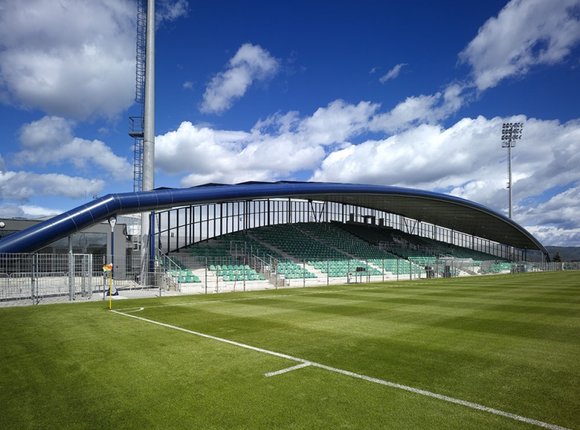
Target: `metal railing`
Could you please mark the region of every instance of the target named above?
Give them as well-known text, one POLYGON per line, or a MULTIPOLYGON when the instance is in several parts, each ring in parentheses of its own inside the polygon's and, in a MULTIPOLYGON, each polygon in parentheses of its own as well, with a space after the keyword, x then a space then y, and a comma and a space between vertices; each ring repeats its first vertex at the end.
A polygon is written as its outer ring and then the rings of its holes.
POLYGON ((115 276, 111 277, 111 272, 103 272, 103 264, 112 258, 103 255, 81 254, 0 254, 0 303, 11 303, 32 304, 49 303, 62 301, 95 300, 108 294, 111 289, 117 292, 122 291, 134 291, 153 290, 157 296, 170 287, 164 279, 164 272, 147 273, 144 279, 140 279, 132 268, 134 263, 129 260, 123 277, 115 276))
POLYGON ((494 274, 513 274, 529 272, 580 270, 580 263, 541 263, 527 262, 509 263, 501 260, 483 261, 445 257, 432 260, 394 259, 345 259, 343 263, 333 260, 311 261, 279 258, 266 253, 236 252, 234 256, 196 256, 182 252, 157 256, 154 272, 141 274, 139 257, 123 259, 124 270, 103 271, 103 266, 112 260, 110 256, 85 254, 0 254, 0 304, 36 304, 62 301, 99 300, 106 299, 110 293, 131 297, 160 296, 168 293, 183 294, 204 294, 290 287, 305 287, 338 284, 356 284, 394 280, 410 280, 494 274))
POLYGON ((91 296, 93 292, 93 257, 89 254, 6 254, 0 256, 0 301, 28 301, 37 304, 46 299, 74 300, 91 296))

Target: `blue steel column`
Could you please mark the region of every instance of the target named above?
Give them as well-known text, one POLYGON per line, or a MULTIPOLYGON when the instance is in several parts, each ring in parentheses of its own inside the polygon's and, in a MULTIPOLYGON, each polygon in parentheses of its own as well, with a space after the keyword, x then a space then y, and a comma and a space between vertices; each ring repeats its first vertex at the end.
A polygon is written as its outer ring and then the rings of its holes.
POLYGON ((149 222, 150 228, 149 235, 150 239, 149 244, 149 265, 148 269, 149 273, 153 273, 156 271, 154 266, 156 249, 155 246, 155 213, 153 210, 150 214, 150 224, 149 222))

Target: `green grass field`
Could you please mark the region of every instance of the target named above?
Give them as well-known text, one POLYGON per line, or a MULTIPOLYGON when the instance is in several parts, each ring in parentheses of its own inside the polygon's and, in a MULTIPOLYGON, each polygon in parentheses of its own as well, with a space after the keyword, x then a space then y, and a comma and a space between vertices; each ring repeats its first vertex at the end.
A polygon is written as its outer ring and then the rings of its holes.
POLYGON ((105 302, 52 305, 0 309, 0 429, 194 428, 203 429, 311 429, 354 428, 433 429, 540 428, 534 424, 384 384, 390 382, 439 394, 563 428, 580 429, 580 272, 562 272, 410 282, 370 284, 215 295, 115 301, 113 307, 125 315, 108 311, 105 302), (265 374, 285 369, 290 371, 269 376, 265 374), (206 338, 193 332, 210 335, 221 339, 206 338), (291 355, 289 359, 268 352, 291 355), (237 346, 219 339, 235 340, 237 346))

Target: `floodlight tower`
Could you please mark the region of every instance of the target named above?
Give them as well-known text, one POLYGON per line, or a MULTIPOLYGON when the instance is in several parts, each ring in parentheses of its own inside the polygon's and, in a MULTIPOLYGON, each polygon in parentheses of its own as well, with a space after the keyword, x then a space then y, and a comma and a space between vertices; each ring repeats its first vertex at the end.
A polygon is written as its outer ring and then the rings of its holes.
MULTIPOLYGON (((150 191, 154 189, 155 102, 155 0, 137 0, 137 44, 136 67, 136 101, 141 109, 141 116, 135 117, 130 117, 130 126, 129 135, 134 138, 134 191, 150 191)), ((140 242, 141 252, 141 282, 147 282, 147 274, 153 271, 153 264, 155 255, 154 240, 154 213, 142 213, 140 242)))
POLYGON ((509 122, 510 123, 503 123, 502 128, 502 148, 508 148, 508 182, 507 186, 509 191, 508 198, 508 208, 509 218, 512 219, 512 179, 511 156, 511 148, 515 147, 516 141, 521 139, 523 128, 523 122, 517 122, 513 123, 509 122))
MULTIPOLYGON (((146 57, 145 62, 145 92, 144 115, 143 163, 142 191, 151 191, 154 187, 154 162, 155 140, 155 0, 148 0, 147 5, 146 57)), ((142 274, 151 274, 154 270, 155 248, 154 232, 155 232, 155 215, 152 211, 151 214, 142 214, 141 225, 141 246, 142 274)))
POLYGON ((143 164, 142 191, 148 191, 153 190, 154 186, 154 171, 155 117, 155 0, 147 0, 146 50, 145 67, 145 91, 144 116, 143 164))

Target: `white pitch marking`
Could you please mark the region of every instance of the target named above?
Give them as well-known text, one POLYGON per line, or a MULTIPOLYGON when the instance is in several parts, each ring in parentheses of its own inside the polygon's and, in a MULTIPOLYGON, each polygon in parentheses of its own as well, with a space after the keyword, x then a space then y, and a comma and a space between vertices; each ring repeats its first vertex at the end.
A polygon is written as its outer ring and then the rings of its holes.
POLYGON ((452 403, 461 405, 466 407, 523 422, 552 430, 570 430, 568 428, 548 423, 492 408, 476 403, 463 400, 425 390, 412 387, 360 374, 346 370, 332 367, 314 362, 310 362, 312 366, 366 381, 375 383, 386 386, 403 390, 452 403))
POLYGON ((111 312, 121 315, 139 320, 164 327, 187 333, 221 342, 262 353, 272 355, 277 357, 299 362, 303 363, 307 361, 285 354, 267 350, 257 347, 218 337, 172 325, 122 312, 113 309, 111 312))
POLYGON ((312 363, 304 361, 306 362, 287 368, 272 372, 265 373, 264 376, 266 377, 270 377, 280 375, 286 373, 306 367, 310 366, 312 363))
POLYGON ((126 313, 135 313, 140 312, 144 310, 144 307, 140 307, 138 308, 133 308, 123 309, 123 312, 126 313))
POLYGON ((146 318, 121 312, 116 310, 112 310, 113 313, 186 333, 247 349, 300 363, 299 365, 281 370, 286 371, 295 370, 302 367, 311 366, 347 376, 390 387, 437 399, 451 403, 461 405, 472 409, 489 413, 551 430, 572 430, 564 427, 492 408, 476 403, 463 400, 421 389, 416 388, 377 378, 372 377, 342 369, 336 368, 319 363, 245 344, 227 339, 214 336, 146 318))

